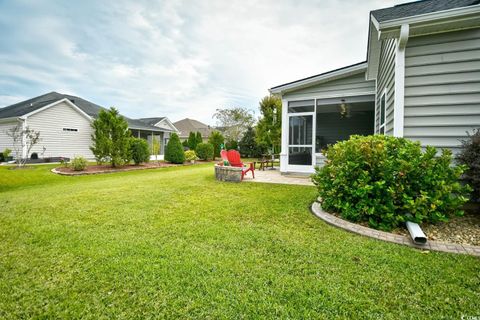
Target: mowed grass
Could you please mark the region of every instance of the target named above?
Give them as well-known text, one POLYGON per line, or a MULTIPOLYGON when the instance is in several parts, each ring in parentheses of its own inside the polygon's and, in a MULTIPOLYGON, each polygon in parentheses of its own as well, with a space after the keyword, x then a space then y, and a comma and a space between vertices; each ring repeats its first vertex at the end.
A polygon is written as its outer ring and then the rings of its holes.
POLYGON ((51 166, 41 166, 19 171, 0 167, 0 318, 75 318, 96 319, 109 318, 130 319, 161 318, 234 319, 238 318, 393 319, 448 319, 480 315, 480 260, 476 257, 432 252, 428 253, 351 234, 327 225, 309 213, 309 206, 316 196, 315 187, 244 183, 238 184, 221 183, 214 180, 212 164, 205 165, 79 177, 62 177, 50 173, 51 166))

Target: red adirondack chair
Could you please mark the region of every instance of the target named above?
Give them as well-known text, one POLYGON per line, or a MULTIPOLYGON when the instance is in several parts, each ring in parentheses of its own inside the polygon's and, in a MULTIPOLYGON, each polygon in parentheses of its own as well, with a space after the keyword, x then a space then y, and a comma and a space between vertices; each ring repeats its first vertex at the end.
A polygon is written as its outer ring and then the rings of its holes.
POLYGON ((242 169, 242 175, 241 179, 243 180, 244 177, 247 172, 251 172, 252 173, 252 177, 255 178, 254 171, 254 163, 249 163, 245 164, 241 161, 239 152, 235 150, 231 150, 227 151, 227 157, 229 162, 231 166, 237 167, 241 167, 242 169))

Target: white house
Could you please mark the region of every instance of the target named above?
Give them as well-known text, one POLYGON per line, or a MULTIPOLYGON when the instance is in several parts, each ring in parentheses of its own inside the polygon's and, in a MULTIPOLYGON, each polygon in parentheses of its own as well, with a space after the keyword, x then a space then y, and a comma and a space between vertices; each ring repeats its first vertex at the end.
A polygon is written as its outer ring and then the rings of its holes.
POLYGON ((281 172, 314 172, 314 165, 322 165, 324 158, 322 151, 327 145, 346 139, 353 134, 384 134, 407 138, 440 148, 449 148, 456 152, 467 133, 480 126, 480 0, 424 0, 400 5, 371 12, 367 52, 367 61, 271 88, 270 92, 281 96, 283 105, 282 126, 281 172))
MULTIPOLYGON (((46 94, 5 107, 0 109, 0 152, 7 148, 12 149, 12 139, 6 134, 10 128, 20 125, 40 132, 40 142, 32 148, 30 154, 26 154, 27 150, 23 149, 22 158, 31 157, 31 153, 36 153, 40 157, 67 157, 82 156, 89 159, 95 158, 90 149, 93 131, 91 124, 103 108, 93 103, 78 97, 55 92, 51 92, 46 94)), ((133 136, 146 139, 151 143, 155 138, 159 141, 161 146, 160 155, 163 155, 164 146, 168 140, 171 132, 178 132, 166 117, 152 125, 145 121, 125 117, 133 136)))

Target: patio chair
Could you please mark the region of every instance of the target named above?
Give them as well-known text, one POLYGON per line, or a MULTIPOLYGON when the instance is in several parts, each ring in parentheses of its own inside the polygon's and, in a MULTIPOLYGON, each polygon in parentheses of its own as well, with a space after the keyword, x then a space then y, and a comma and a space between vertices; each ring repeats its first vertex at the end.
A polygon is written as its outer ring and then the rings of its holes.
POLYGON ((230 150, 228 151, 227 152, 227 157, 229 162, 231 166, 236 167, 241 167, 242 169, 242 174, 241 179, 243 180, 244 177, 247 172, 251 172, 252 173, 252 177, 255 178, 254 169, 255 171, 254 163, 249 163, 245 164, 241 161, 239 152, 235 150, 230 150))

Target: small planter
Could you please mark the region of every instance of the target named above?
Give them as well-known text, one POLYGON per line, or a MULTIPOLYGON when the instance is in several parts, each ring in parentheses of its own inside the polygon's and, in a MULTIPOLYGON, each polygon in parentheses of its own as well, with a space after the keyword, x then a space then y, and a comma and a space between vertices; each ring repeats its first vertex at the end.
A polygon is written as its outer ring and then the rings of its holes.
POLYGON ((237 167, 218 165, 219 164, 215 165, 215 174, 216 180, 220 181, 237 182, 241 182, 242 168, 238 167, 237 167))

